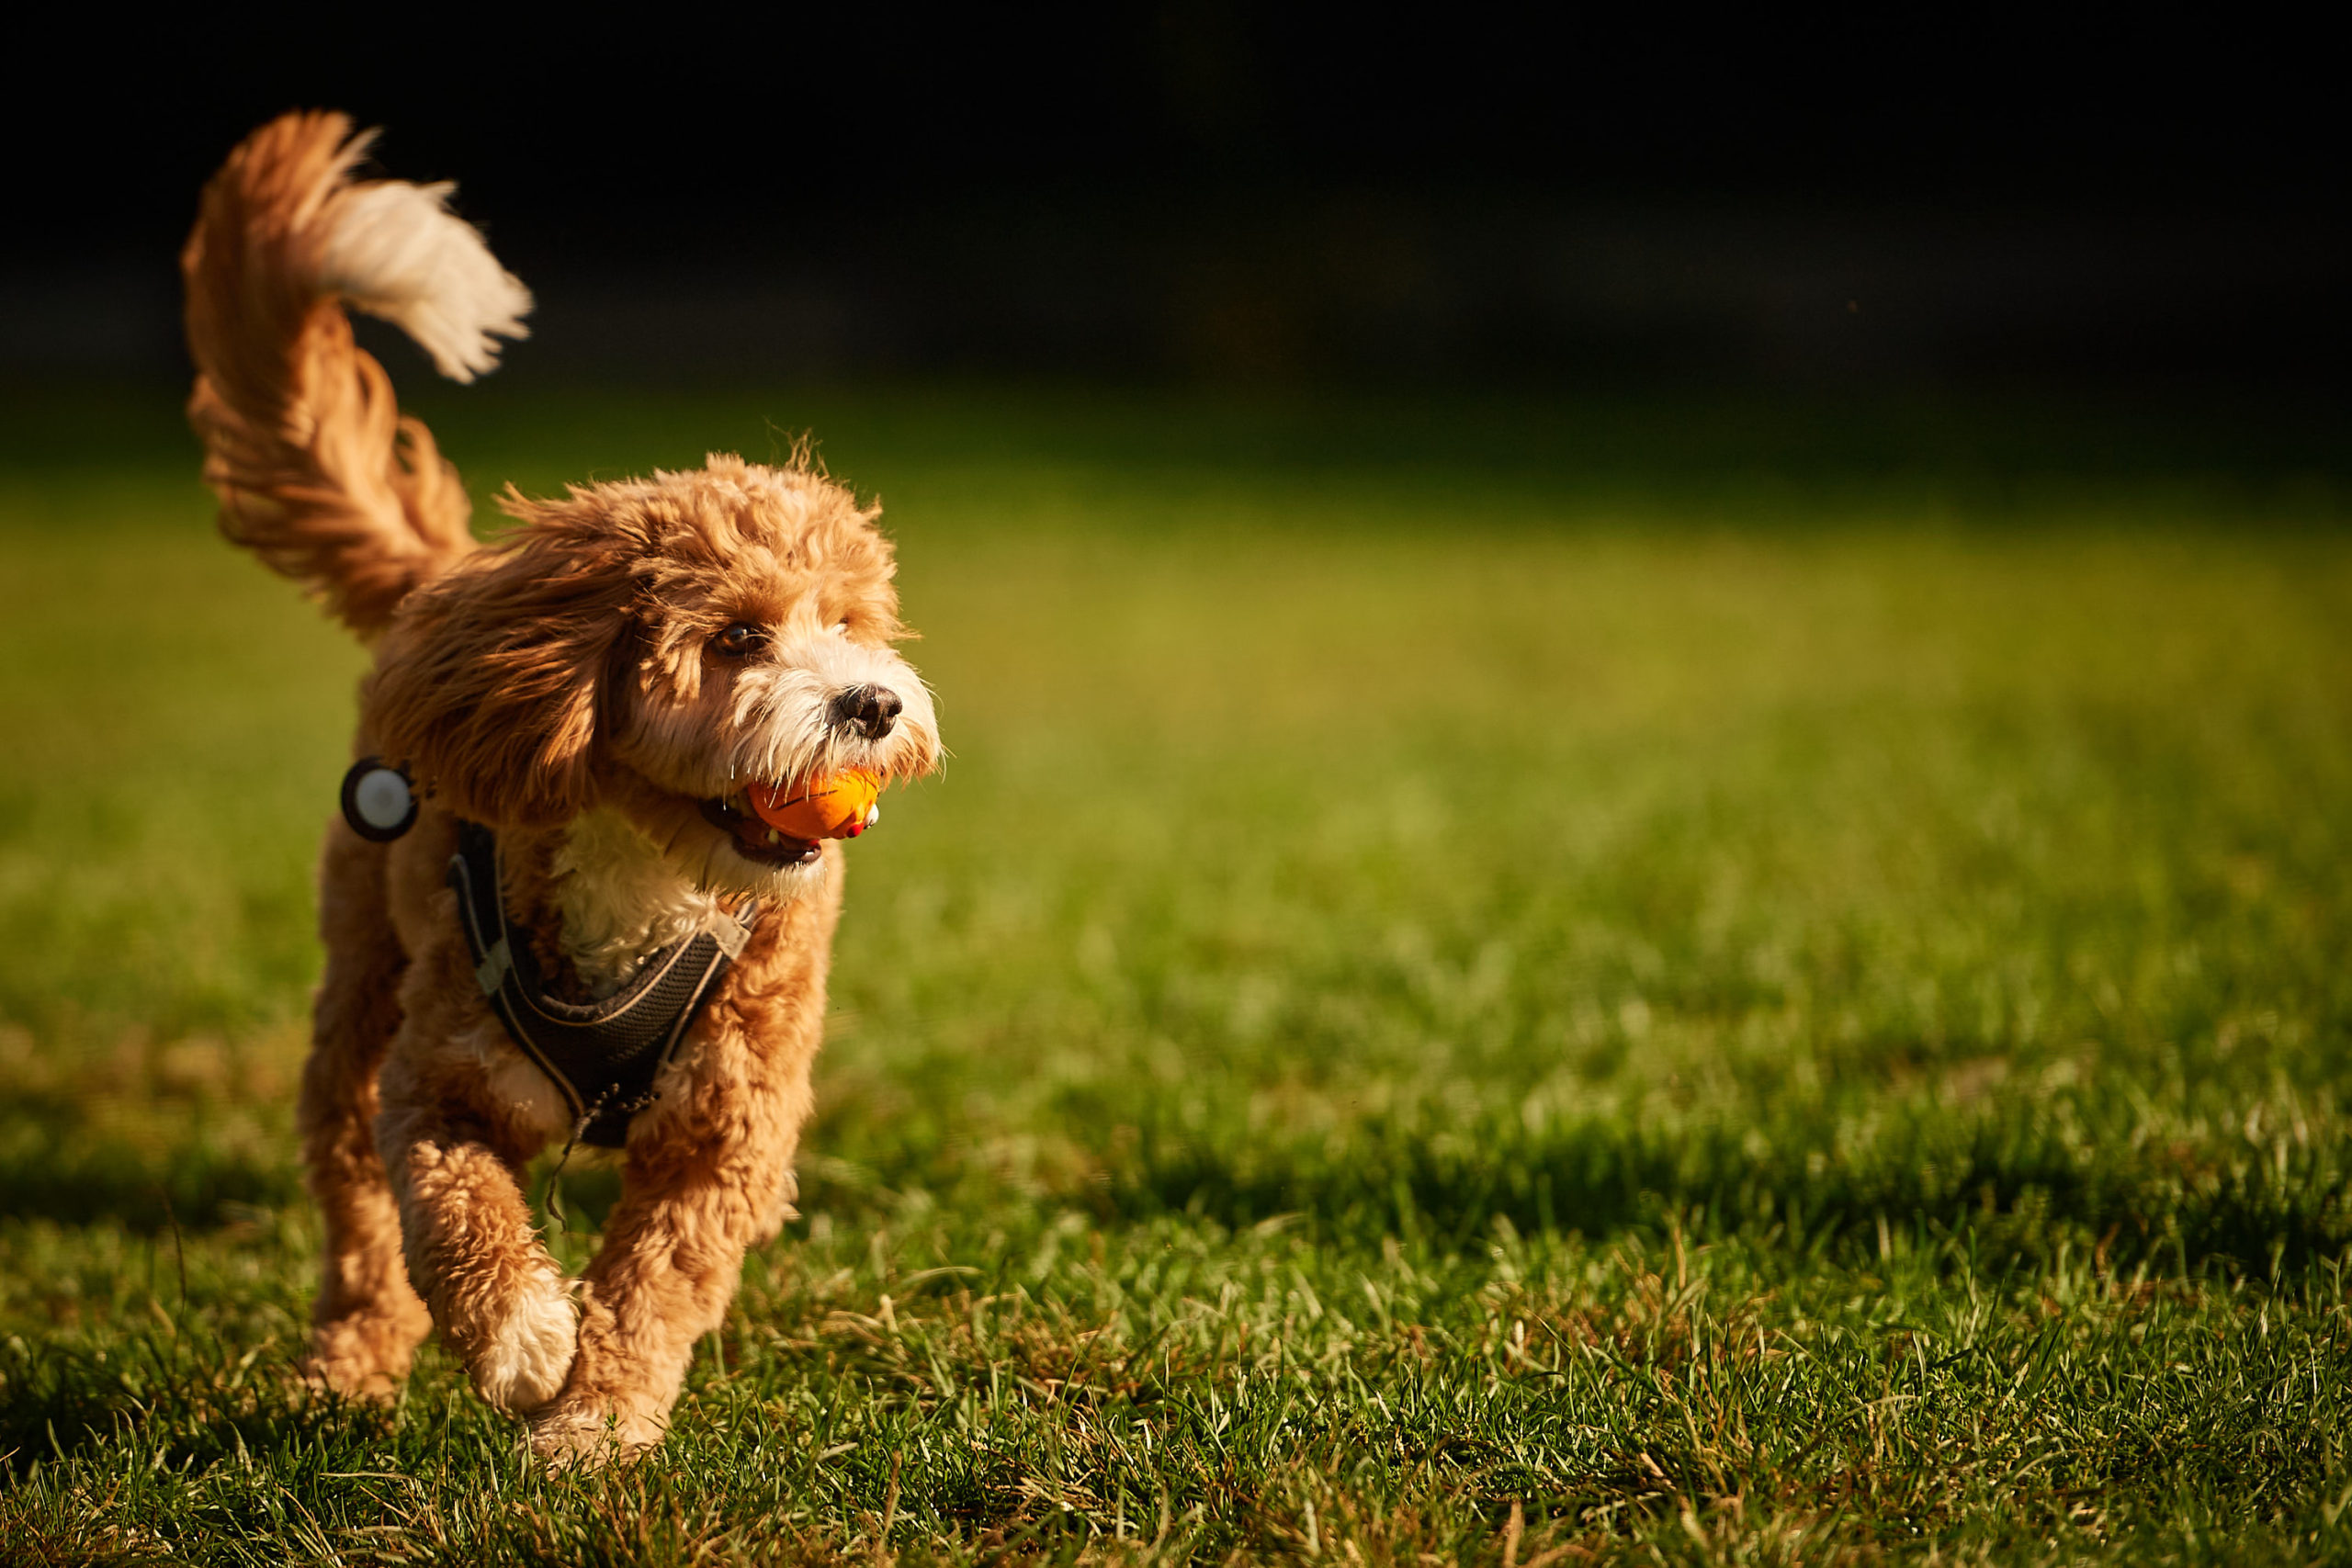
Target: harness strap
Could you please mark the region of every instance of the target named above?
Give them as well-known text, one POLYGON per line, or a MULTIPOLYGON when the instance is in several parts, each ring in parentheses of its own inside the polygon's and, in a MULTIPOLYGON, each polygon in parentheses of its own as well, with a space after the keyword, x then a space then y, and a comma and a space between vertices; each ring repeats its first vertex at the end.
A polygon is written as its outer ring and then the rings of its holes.
POLYGON ((560 1088, 574 1118, 573 1140, 605 1147, 624 1146, 629 1120, 658 1099, 652 1083, 741 945, 760 913, 755 904, 745 908, 728 943, 706 932, 656 952, 620 992, 597 1003, 571 1003, 548 996, 530 944, 510 931, 501 897, 497 842, 492 829, 461 820, 458 852, 451 858, 447 879, 458 895, 461 926, 475 962, 477 985, 512 1038, 560 1088))

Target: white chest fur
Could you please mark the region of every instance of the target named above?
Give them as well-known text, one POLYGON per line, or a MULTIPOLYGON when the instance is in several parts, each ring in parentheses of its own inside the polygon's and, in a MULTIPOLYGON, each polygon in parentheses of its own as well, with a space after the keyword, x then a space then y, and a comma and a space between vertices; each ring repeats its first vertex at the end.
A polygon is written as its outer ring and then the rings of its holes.
POLYGON ((574 819, 554 862, 554 887, 566 951, 594 996, 601 998, 619 989, 651 953, 706 931, 730 939, 741 927, 714 893, 700 889, 642 832, 617 811, 597 807, 574 819))

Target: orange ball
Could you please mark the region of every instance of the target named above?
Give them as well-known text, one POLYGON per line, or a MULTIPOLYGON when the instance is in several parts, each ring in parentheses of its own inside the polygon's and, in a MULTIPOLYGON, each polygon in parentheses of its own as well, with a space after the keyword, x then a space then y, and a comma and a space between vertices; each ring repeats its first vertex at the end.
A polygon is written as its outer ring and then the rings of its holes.
POLYGON ((755 815, 780 832, 803 840, 856 837, 878 818, 877 798, 882 784, 875 775, 862 771, 847 771, 819 781, 753 785, 748 795, 755 815))

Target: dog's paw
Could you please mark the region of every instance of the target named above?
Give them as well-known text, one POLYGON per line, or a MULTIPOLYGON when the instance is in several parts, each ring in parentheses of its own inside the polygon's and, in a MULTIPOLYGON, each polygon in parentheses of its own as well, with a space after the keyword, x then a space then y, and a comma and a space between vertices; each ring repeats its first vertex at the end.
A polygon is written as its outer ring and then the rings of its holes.
POLYGON ((386 1405, 395 1401, 402 1381, 375 1364, 314 1352, 303 1356, 296 1365, 296 1375, 300 1383, 316 1393, 335 1394, 346 1399, 386 1405))
POLYGON ((531 1420, 530 1448, 550 1471, 592 1471, 638 1457, 659 1445, 666 1432, 666 1423, 655 1417, 611 1414, 568 1402, 544 1410, 531 1420))
POLYGON ((387 1404, 395 1398, 411 1368, 413 1349, 431 1327, 420 1303, 411 1303, 411 1312, 357 1312, 315 1325, 308 1350, 296 1367, 300 1380, 311 1388, 350 1398, 387 1404))
POLYGON ((507 1316, 482 1337, 469 1364, 475 1389, 492 1405, 514 1414, 527 1415, 547 1405, 561 1391, 577 1351, 578 1310, 560 1280, 546 1279, 519 1294, 507 1316))

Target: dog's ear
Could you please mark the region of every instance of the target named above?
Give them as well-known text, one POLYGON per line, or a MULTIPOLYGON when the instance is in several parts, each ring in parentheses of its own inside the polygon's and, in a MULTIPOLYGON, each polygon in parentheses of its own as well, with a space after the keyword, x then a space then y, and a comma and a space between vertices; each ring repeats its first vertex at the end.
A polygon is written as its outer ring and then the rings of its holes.
POLYGON ((503 546, 478 553, 401 604, 363 695, 364 731, 377 753, 407 768, 423 794, 463 818, 506 829, 566 821, 594 803, 593 759, 609 673, 629 628, 638 586, 630 567, 643 556, 638 529, 605 514, 576 491, 568 502, 532 503, 510 493, 501 503, 526 525, 503 546))

